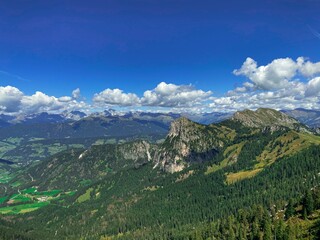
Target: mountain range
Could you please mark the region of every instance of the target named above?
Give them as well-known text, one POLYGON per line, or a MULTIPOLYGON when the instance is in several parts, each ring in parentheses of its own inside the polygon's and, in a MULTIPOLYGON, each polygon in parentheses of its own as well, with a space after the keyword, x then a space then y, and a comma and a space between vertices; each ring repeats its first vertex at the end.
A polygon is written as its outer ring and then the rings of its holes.
MULTIPOLYGON (((259 109, 255 111, 247 110, 235 113, 232 117, 221 122, 207 125, 194 122, 183 116, 171 121, 169 130, 163 141, 154 142, 143 139, 123 142, 91 145, 87 147, 70 148, 28 166, 12 170, 2 170, 0 208, 1 218, 8 234, 15 234, 23 239, 211 239, 257 239, 252 235, 267 236, 264 223, 270 218, 275 230, 282 219, 287 220, 286 216, 280 214, 287 210, 289 200, 294 203, 297 214, 294 221, 300 221, 300 207, 306 205, 300 199, 306 192, 313 189, 312 197, 316 202, 316 190, 320 182, 320 137, 307 126, 285 113, 270 109, 259 109), (255 219, 248 218, 253 210, 252 216, 258 216, 259 212, 266 212, 260 223, 256 223, 258 230, 254 230, 255 219), (234 218, 241 219, 245 213, 247 224, 241 220, 237 224, 234 218)), ((304 239, 308 231, 317 237, 316 225, 320 215, 309 209, 304 218, 309 223, 293 235, 298 239, 304 239)), ((319 203, 313 202, 313 209, 317 209, 319 203)), ((281 222, 285 228, 292 223, 281 222)), ((160 114, 155 117, 164 117, 160 114)))
MULTIPOLYGON (((0 127, 6 127, 12 125, 18 124, 53 123, 73 122, 90 117, 92 118, 101 117, 105 118, 109 117, 128 118, 126 119, 135 118, 145 120, 152 120, 160 116, 167 116, 175 119, 182 116, 186 117, 191 120, 197 122, 201 124, 207 124, 216 123, 230 118, 233 114, 232 112, 228 112, 224 113, 220 112, 202 113, 191 113, 185 112, 179 113, 168 113, 136 112, 119 112, 113 109, 109 109, 102 112, 96 112, 88 114, 80 111, 65 111, 59 114, 57 113, 51 113, 43 112, 35 114, 26 114, 14 115, 14 116, 2 114, 0 116, 0 127)), ((292 110, 282 110, 280 111, 296 119, 302 123, 312 128, 320 127, 320 110, 311 110, 299 108, 292 110)))

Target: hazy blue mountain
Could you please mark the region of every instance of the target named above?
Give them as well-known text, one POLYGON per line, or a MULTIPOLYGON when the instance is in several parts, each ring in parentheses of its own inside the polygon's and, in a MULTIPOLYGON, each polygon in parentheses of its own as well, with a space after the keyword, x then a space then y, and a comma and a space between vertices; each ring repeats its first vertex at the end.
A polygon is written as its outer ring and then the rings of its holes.
POLYGON ((299 108, 298 109, 292 110, 284 110, 283 112, 292 117, 309 126, 310 127, 315 128, 319 128, 320 126, 320 110, 310 110, 299 108))

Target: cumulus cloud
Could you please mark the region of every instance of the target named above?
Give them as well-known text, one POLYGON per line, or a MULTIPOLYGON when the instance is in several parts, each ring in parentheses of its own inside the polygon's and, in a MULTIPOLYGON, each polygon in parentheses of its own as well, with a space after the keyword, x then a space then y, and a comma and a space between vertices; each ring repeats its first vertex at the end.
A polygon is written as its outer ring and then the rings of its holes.
POLYGON ((303 57, 299 57, 297 60, 297 64, 299 72, 304 76, 307 77, 312 77, 318 74, 320 74, 320 62, 314 63, 310 62, 312 61, 305 60, 307 59, 303 57))
POLYGON ((250 80, 259 88, 263 90, 272 90, 285 88, 289 86, 289 82, 300 75, 307 78, 312 77, 320 73, 320 62, 314 63, 310 61, 303 57, 300 57, 295 60, 288 58, 281 58, 273 60, 272 62, 266 65, 258 66, 257 62, 251 58, 249 56, 243 64, 240 69, 233 70, 233 73, 238 76, 242 75, 246 77, 250 80))
POLYGON ((81 97, 81 93, 79 88, 78 88, 72 91, 72 97, 75 99, 79 99, 81 97))
POLYGON ((309 81, 306 87, 305 96, 307 97, 311 97, 318 96, 320 92, 320 77, 317 77, 309 81))
POLYGON ((8 86, 0 86, 0 113, 7 113, 11 114, 24 113, 28 114, 31 113, 46 112, 71 109, 77 109, 86 108, 87 104, 83 102, 79 102, 75 100, 69 96, 63 96, 58 98, 54 96, 49 96, 46 94, 38 91, 32 95, 26 95, 16 87, 8 86))
POLYGON ((36 93, 30 96, 24 96, 21 101, 21 106, 23 107, 24 111, 31 112, 38 112, 49 111, 58 110, 62 108, 63 108, 63 102, 53 96, 49 96, 41 92, 37 91, 36 93))
POLYGON ((143 97, 139 98, 136 94, 130 93, 125 93, 119 89, 107 89, 101 92, 94 95, 93 101, 96 105, 101 106, 105 105, 108 106, 145 106, 175 108, 194 107, 195 105, 199 105, 208 99, 212 94, 211 90, 206 92, 205 91, 196 89, 190 85, 178 85, 162 82, 161 82, 155 88, 151 90, 147 90, 143 93, 143 97))
POLYGON ((0 90, 0 109, 4 112, 9 112, 9 113, 18 111, 19 109, 20 104, 21 100, 23 97, 23 93, 18 89, 14 87, 10 86, 2 87, 1 85, 0 90))
POLYGON ((108 88, 101 92, 94 95, 93 100, 96 104, 101 106, 105 105, 110 106, 108 105, 115 106, 113 105, 122 106, 134 106, 138 105, 140 101, 137 95, 132 93, 124 93, 123 90, 117 89, 110 89, 108 88))
POLYGON ((274 60, 269 64, 265 66, 257 66, 257 62, 251 58, 248 57, 240 69, 235 70, 232 72, 236 75, 243 75, 250 79, 256 86, 260 88, 265 90, 282 88, 288 86, 288 81, 292 79, 296 75, 297 67, 297 63, 289 58, 283 58, 274 60))
POLYGON ((246 82, 241 86, 227 92, 226 96, 219 98, 214 98, 209 106, 216 111, 235 111, 248 108, 253 109, 261 107, 268 107, 278 109, 292 109, 296 108, 319 109, 320 95, 320 62, 314 63, 303 57, 300 57, 295 60, 288 58, 279 58, 264 66, 258 66, 257 62, 251 58, 247 58, 240 69, 232 71, 237 76, 242 75, 251 81, 246 82))
POLYGON ((171 107, 181 108, 182 107, 190 107, 201 104, 205 101, 212 95, 212 91, 205 91, 196 89, 190 85, 182 85, 168 84, 164 82, 160 82, 155 89, 145 91, 143 96, 141 100, 142 105, 147 106, 171 107))

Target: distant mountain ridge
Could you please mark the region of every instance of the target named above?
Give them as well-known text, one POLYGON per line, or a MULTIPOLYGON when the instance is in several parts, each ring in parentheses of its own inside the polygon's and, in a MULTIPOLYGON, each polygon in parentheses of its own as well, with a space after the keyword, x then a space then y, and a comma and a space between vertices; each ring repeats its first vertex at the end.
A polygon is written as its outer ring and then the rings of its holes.
POLYGON ((288 115, 294 118, 310 127, 315 128, 320 128, 320 110, 310 110, 299 108, 298 109, 292 110, 287 110, 281 111, 288 115))
MULTIPOLYGON (((200 113, 184 112, 180 113, 164 112, 145 112, 141 111, 129 112, 122 112, 111 109, 107 109, 101 112, 86 113, 79 111, 64 111, 60 113, 49 113, 45 112, 34 114, 20 114, 15 116, 0 114, 0 128, 17 124, 50 123, 58 123, 78 121, 87 117, 118 117, 129 118, 133 117, 137 118, 150 119, 160 116, 169 116, 175 119, 183 116, 197 123, 206 124, 217 123, 226 120, 233 116, 234 112, 210 112, 200 113)), ((294 118, 300 122, 312 128, 320 127, 320 110, 310 110, 299 108, 292 110, 282 110, 280 111, 294 118)))
POLYGON ((108 109, 101 112, 86 113, 79 111, 64 111, 61 113, 52 113, 44 112, 33 114, 21 114, 13 116, 9 115, 1 114, 0 117, 0 127, 6 127, 11 125, 20 124, 50 123, 58 123, 78 121, 82 119, 89 118, 105 117, 138 118, 145 120, 152 120, 161 116, 166 116, 171 117, 174 119, 184 116, 196 122, 203 124, 207 124, 219 122, 228 118, 233 114, 231 113, 222 113, 218 112, 204 113, 190 113, 156 112, 143 112, 139 111, 131 112, 120 112, 112 109, 108 109))

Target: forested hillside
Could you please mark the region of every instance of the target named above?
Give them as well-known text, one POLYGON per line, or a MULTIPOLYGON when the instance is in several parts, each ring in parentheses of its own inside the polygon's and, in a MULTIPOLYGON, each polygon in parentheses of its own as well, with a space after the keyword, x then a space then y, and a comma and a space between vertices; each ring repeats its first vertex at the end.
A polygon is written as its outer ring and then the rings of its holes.
POLYGON ((278 116, 276 111, 262 109, 253 114, 249 112, 241 112, 240 117, 231 119, 218 124, 205 125, 197 124, 183 118, 172 123, 171 130, 163 143, 151 144, 145 141, 137 141, 129 143, 94 146, 86 150, 69 150, 52 157, 3 181, 3 187, 0 210, 6 234, 14 234, 33 239, 275 239, 309 239, 317 239, 319 211, 320 157, 320 137, 311 133, 309 129, 282 113, 281 118, 275 125, 270 124, 270 119, 278 116), (298 229, 294 234, 292 229, 298 229))

